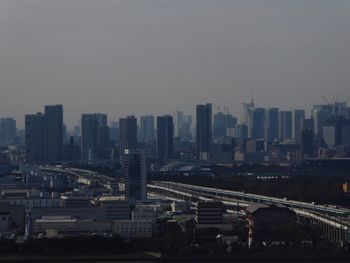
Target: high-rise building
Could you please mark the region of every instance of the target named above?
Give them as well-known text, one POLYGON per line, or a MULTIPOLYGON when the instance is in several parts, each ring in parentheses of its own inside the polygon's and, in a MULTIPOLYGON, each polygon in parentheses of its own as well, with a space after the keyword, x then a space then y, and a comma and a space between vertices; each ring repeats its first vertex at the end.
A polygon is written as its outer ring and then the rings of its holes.
POLYGON ((145 152, 138 150, 133 150, 125 149, 123 157, 123 167, 125 179, 125 194, 126 200, 132 201, 141 200, 147 200, 147 178, 146 161, 145 152))
POLYGON ((265 109, 263 108, 250 108, 248 112, 248 137, 254 139, 264 139, 265 137, 265 109))
POLYGON ((311 118, 307 118, 309 119, 304 119, 302 122, 301 130, 307 129, 311 129, 314 134, 314 120, 311 118))
POLYGON ((133 116, 128 116, 125 118, 121 118, 119 121, 119 139, 120 155, 121 157, 125 154, 125 149, 134 150, 137 148, 137 119, 133 116))
POLYGON ((241 107, 242 109, 241 124, 244 124, 249 126, 249 112, 250 110, 255 108, 255 104, 254 103, 253 98, 251 98, 251 102, 246 103, 242 103, 241 107))
POLYGON ((166 116, 161 116, 157 117, 157 155, 158 159, 169 159, 173 157, 173 133, 174 129, 173 124, 173 120, 172 116, 168 115, 164 115, 166 116))
POLYGON ((175 124, 174 135, 175 137, 179 137, 181 132, 182 126, 184 122, 184 113, 181 111, 179 111, 177 110, 174 115, 174 126, 175 124))
POLYGON ((102 158, 106 156, 106 151, 108 151, 109 145, 109 128, 107 125, 107 114, 96 113, 94 114, 83 114, 81 120, 81 156, 82 160, 104 159, 102 158))
POLYGON ((192 117, 191 115, 187 115, 183 117, 183 121, 180 128, 180 132, 178 136, 180 137, 181 141, 189 141, 192 137, 192 117))
POLYGON ((292 112, 290 111, 280 111, 279 114, 279 137, 281 141, 288 139, 292 139, 292 112))
POLYGON ((301 157, 304 158, 309 158, 313 157, 313 150, 314 136, 313 129, 309 128, 305 129, 303 129, 301 133, 301 157))
POLYGON ((45 107, 45 151, 46 161, 50 162, 61 161, 63 157, 63 105, 50 105, 45 107))
POLYGON ((279 109, 277 108, 270 108, 266 110, 265 129, 265 140, 269 142, 278 141, 279 137, 279 109))
POLYGON ((294 110, 293 119, 293 138, 296 139, 297 142, 300 142, 301 137, 302 125, 305 118, 305 110, 301 109, 296 109, 298 110, 294 110))
POLYGON ((0 123, 0 139, 5 140, 12 140, 16 135, 16 120, 15 120, 12 118, 1 118, 0 123))
POLYGON ((241 139, 244 140, 248 138, 248 126, 244 124, 238 124, 237 126, 236 124, 235 133, 235 138, 241 139))
POLYGON ((312 113, 312 117, 314 120, 314 133, 318 135, 322 136, 323 132, 323 128, 328 120, 331 118, 331 109, 330 105, 315 105, 313 108, 312 113))
POLYGON ((154 139, 154 130, 155 132, 154 125, 154 117, 150 115, 144 115, 146 116, 141 116, 140 121, 141 125, 140 138, 141 142, 147 143, 151 143, 154 139))
POLYGON ((213 130, 213 137, 225 137, 227 133, 227 129, 231 129, 235 127, 237 123, 237 119, 230 114, 228 113, 218 112, 218 113, 214 115, 213 130))
POLYGON ((45 157, 45 115, 41 113, 26 115, 25 118, 25 158, 27 163, 33 163, 44 162, 46 158, 45 157))
POLYGON ((201 105, 197 105, 196 110, 196 134, 197 154, 197 158, 201 160, 210 160, 211 158, 212 133, 212 104, 207 103, 209 104, 201 105))
POLYGON ((345 119, 342 115, 341 117, 333 117, 332 119, 328 120, 323 128, 323 138, 326 144, 329 148, 335 148, 336 146, 349 144, 349 141, 350 121, 345 119))
POLYGON ((345 117, 346 119, 350 120, 350 107, 347 107, 345 111, 345 117))

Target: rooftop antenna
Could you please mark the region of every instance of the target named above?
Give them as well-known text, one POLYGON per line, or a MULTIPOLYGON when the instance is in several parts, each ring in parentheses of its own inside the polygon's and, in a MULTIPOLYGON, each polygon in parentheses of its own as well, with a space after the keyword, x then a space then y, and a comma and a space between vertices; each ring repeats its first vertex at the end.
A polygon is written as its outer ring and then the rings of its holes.
POLYGON ((253 93, 253 89, 251 89, 251 104, 254 108, 254 102, 253 93))

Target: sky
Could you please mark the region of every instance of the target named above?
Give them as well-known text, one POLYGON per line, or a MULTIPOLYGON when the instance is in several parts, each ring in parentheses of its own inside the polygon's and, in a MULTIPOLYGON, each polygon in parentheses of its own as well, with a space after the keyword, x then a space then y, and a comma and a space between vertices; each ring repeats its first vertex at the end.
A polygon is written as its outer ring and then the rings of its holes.
POLYGON ((209 102, 213 103, 214 110, 227 104, 231 112, 239 117, 241 103, 249 100, 252 92, 257 105, 262 107, 275 106, 288 110, 299 108, 310 109, 312 104, 323 104, 322 95, 328 98, 337 93, 343 100, 350 94, 350 1, 343 0, 143 0, 0 0, 0 117, 15 117, 19 127, 23 127, 24 114, 42 111, 45 104, 64 104, 64 120, 70 127, 79 123, 81 113, 108 112, 109 122, 129 114, 172 114, 177 108, 193 115, 196 104, 209 102))

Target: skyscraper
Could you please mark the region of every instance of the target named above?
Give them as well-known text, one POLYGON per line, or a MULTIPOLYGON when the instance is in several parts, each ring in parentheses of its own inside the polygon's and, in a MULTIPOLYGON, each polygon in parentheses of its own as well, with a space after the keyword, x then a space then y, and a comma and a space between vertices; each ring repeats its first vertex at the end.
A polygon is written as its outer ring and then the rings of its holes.
POLYGON ((51 105, 49 106, 45 106, 45 151, 46 161, 50 162, 61 161, 63 157, 63 105, 51 105))
POLYGON ((109 146, 109 128, 107 125, 107 114, 96 113, 94 114, 83 114, 81 120, 81 125, 82 129, 81 134, 81 156, 82 160, 89 160, 106 157, 104 153, 108 150, 109 146))
POLYGON ((184 122, 184 113, 181 111, 179 111, 177 110, 174 115, 174 124, 175 126, 174 131, 174 135, 175 137, 179 137, 181 132, 182 126, 184 122))
POLYGON ((303 129, 301 133, 301 157, 304 158, 309 158, 313 157, 313 152, 314 138, 314 134, 312 129, 308 128, 307 129, 303 129))
POLYGON ((132 201, 141 200, 147 200, 147 188, 146 159, 144 151, 135 150, 131 150, 125 149, 123 156, 123 167, 125 179, 125 194, 126 200, 132 201))
POLYGON ((313 108, 312 113, 312 117, 314 120, 314 133, 318 135, 322 136, 323 132, 323 128, 328 120, 331 118, 331 109, 330 105, 315 105, 313 108))
POLYGON ((16 135, 16 120, 15 120, 12 118, 1 118, 0 123, 0 138, 3 140, 9 140, 13 139, 16 135))
POLYGON ((290 111, 280 111, 279 114, 279 137, 281 141, 288 139, 292 139, 292 112, 290 111))
POLYGON ((173 120, 172 116, 168 115, 164 115, 166 116, 161 116, 157 117, 157 155, 158 159, 169 159, 173 157, 173 132, 174 134, 173 120))
POLYGON ((297 142, 300 142, 301 137, 302 125, 303 121, 305 118, 305 110, 299 109, 298 110, 294 110, 293 119, 293 138, 296 139, 297 142))
POLYGON ((154 117, 150 115, 144 115, 146 116, 141 116, 140 120, 141 126, 140 136, 141 142, 147 143, 151 143, 154 139, 154 117))
POLYGON ((196 110, 196 133, 197 153, 197 158, 201 160, 210 160, 211 158, 212 133, 212 104, 207 103, 209 104, 201 105, 197 105, 196 110))
POLYGON ((265 129, 265 137, 268 142, 278 141, 279 137, 279 109, 277 108, 270 108, 266 110, 265 129))
POLYGON ((218 112, 218 113, 214 115, 213 132, 213 136, 216 137, 225 137, 226 135, 227 129, 231 129, 235 127, 237 123, 237 119, 230 114, 228 113, 218 112))
POLYGON ((248 134, 250 138, 255 139, 264 139, 265 137, 265 109, 263 108, 250 108, 248 112, 248 134))
POLYGON ((251 101, 251 102, 246 103, 242 103, 241 107, 242 109, 241 124, 250 125, 248 124, 249 120, 249 112, 250 110, 255 108, 255 106, 254 101, 252 96, 251 101))
POLYGON ((137 148, 137 119, 133 116, 128 116, 125 118, 121 118, 119 121, 119 139, 120 155, 121 157, 125 154, 125 149, 134 150, 137 148))
POLYGON ((45 161, 45 115, 41 113, 26 115, 25 118, 25 158, 27 163, 36 163, 45 161))

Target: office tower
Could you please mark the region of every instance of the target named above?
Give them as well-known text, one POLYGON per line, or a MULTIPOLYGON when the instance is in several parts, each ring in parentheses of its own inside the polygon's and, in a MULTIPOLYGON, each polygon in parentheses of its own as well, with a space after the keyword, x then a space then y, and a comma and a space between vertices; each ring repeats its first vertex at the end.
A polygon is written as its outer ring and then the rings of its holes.
POLYGON ((141 128, 140 135, 141 142, 147 143, 151 143, 154 139, 154 117, 150 115, 144 115, 146 116, 141 116, 140 120, 141 124, 141 128))
POLYGON ((121 158, 124 155, 125 149, 134 150, 137 148, 137 119, 133 116, 126 116, 128 117, 119 119, 119 140, 120 154, 121 158))
POLYGON ((12 118, 1 118, 0 123, 0 138, 3 140, 13 140, 16 135, 16 120, 15 120, 12 118))
POLYGON ((113 121, 110 123, 110 127, 109 131, 110 129, 109 136, 111 141, 115 142, 119 140, 119 122, 115 121, 113 121))
POLYGON ((183 141, 188 141, 191 139, 192 135, 192 123, 193 119, 191 115, 187 115, 183 117, 183 121, 181 125, 180 130, 179 136, 182 142, 183 141))
POLYGON ((73 129, 73 134, 71 135, 76 136, 80 136, 81 132, 80 134, 81 131, 79 130, 81 129, 79 125, 75 125, 73 129))
POLYGON ((173 124, 173 120, 172 116, 168 115, 164 115, 166 116, 161 116, 157 117, 157 155, 158 159, 164 160, 165 159, 169 159, 173 157, 173 133, 174 129, 173 124))
POLYGON ((345 117, 346 119, 350 120, 350 107, 347 107, 345 111, 345 117))
POLYGON ((123 156, 123 167, 125 179, 125 194, 126 200, 132 201, 141 200, 147 200, 147 186, 146 161, 145 152, 138 150, 133 150, 125 149, 123 156))
POLYGON ((63 126, 63 133, 62 131, 63 137, 63 142, 65 143, 67 139, 67 127, 64 123, 63 126))
POLYGON ((279 114, 279 137, 281 141, 292 138, 292 112, 290 111, 280 111, 279 114))
POLYGON ((213 136, 216 137, 225 137, 226 135, 227 129, 231 129, 235 127, 237 123, 237 121, 235 117, 228 113, 218 112, 218 113, 214 115, 213 130, 213 136))
POLYGON ((176 111, 174 115, 174 126, 175 124, 174 135, 175 137, 179 137, 181 132, 182 126, 184 122, 184 113, 181 111, 176 111))
POLYGON ((313 157, 313 146, 314 136, 313 129, 309 128, 305 129, 303 129, 301 133, 301 157, 304 158, 309 158, 313 157))
POLYGON ((251 98, 251 102, 247 103, 242 103, 241 107, 242 109, 241 124, 250 125, 248 124, 249 122, 249 112, 250 110, 255 108, 255 104, 254 103, 253 98, 251 98))
POLYGON ((63 105, 50 105, 45 107, 45 153, 46 161, 50 162, 61 161, 63 157, 63 105))
POLYGON ((25 115, 25 150, 26 162, 29 163, 41 162, 45 161, 45 115, 41 113, 30 115, 25 115))
POLYGON ((301 137, 302 123, 305 118, 305 110, 299 109, 295 110, 294 109, 293 120, 293 138, 296 139, 297 142, 300 142, 301 137))
POLYGON ((280 140, 279 139, 279 109, 277 108, 270 108, 266 110, 265 129, 265 137, 266 141, 271 142, 280 140))
POLYGON ((305 119, 302 121, 301 130, 307 129, 311 129, 314 134, 314 120, 311 118, 307 118, 309 119, 305 119))
POLYGON ((328 148, 335 148, 336 146, 349 144, 349 140, 350 122, 349 120, 347 120, 341 116, 340 117, 338 116, 328 120, 323 128, 323 138, 328 148))
POLYGON ((323 132, 323 128, 328 120, 331 118, 331 107, 328 105, 315 105, 313 108, 312 113, 312 117, 314 120, 314 133, 318 135, 322 136, 323 132))
POLYGON ((243 139, 244 140, 248 138, 248 126, 243 124, 238 124, 237 126, 236 124, 235 133, 235 138, 243 139))
POLYGON ((248 112, 248 137, 254 139, 264 139, 265 137, 265 109, 261 108, 250 108, 248 112))
POLYGON ((212 104, 206 104, 204 105, 197 105, 196 110, 196 134, 197 154, 197 158, 201 160, 210 160, 211 158, 212 133, 212 104))
POLYGON ((107 125, 107 114, 96 113, 94 114, 83 114, 81 118, 81 128, 82 126, 81 135, 81 156, 82 160, 104 159, 102 157, 106 157, 104 153, 108 150, 109 146, 109 128, 107 125))
POLYGON ((345 101, 334 101, 332 105, 331 103, 331 115, 334 117, 339 117, 341 116, 345 118, 347 113, 346 112, 347 106, 347 102, 345 101))

